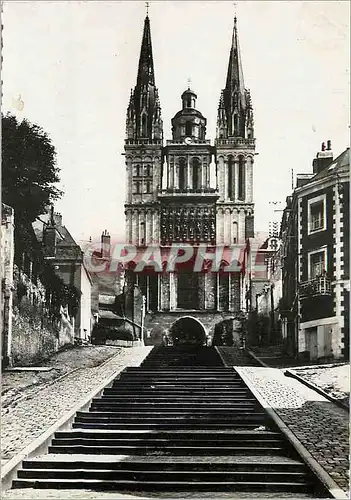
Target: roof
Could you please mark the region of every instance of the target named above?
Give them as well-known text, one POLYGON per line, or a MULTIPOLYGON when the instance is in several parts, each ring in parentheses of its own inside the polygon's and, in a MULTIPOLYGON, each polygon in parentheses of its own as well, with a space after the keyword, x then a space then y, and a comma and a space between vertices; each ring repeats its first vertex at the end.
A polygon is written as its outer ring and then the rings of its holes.
POLYGON ((311 182, 333 175, 338 172, 342 170, 349 169, 350 163, 350 152, 349 148, 345 148, 347 149, 341 153, 336 159, 331 161, 324 169, 311 178, 311 182))

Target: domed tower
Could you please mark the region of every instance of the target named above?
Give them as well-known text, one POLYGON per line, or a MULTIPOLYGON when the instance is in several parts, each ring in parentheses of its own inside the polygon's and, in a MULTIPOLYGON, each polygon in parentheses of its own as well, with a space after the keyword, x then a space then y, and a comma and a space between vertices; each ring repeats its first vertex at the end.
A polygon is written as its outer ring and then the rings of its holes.
POLYGON ((181 95, 182 109, 178 111, 171 121, 172 125, 172 140, 167 140, 166 145, 163 149, 162 190, 159 196, 161 203, 161 244, 166 246, 175 243, 187 242, 192 244, 215 243, 215 203, 217 198, 216 183, 216 171, 214 157, 214 148, 206 138, 206 118, 196 108, 197 94, 189 88, 181 95))
POLYGON ((206 119, 196 108, 196 104, 197 94, 189 88, 181 95, 182 103, 182 109, 176 114, 172 120, 172 132, 173 140, 180 141, 189 138, 194 141, 205 141, 206 131, 206 119))

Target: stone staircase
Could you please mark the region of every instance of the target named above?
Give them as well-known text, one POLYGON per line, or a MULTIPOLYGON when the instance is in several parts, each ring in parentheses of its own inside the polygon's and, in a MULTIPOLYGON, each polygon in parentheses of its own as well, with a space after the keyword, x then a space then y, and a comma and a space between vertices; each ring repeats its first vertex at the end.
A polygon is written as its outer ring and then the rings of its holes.
POLYGON ((292 495, 296 498, 311 498, 318 493, 317 483, 306 466, 268 419, 263 409, 233 369, 224 367, 216 350, 208 347, 181 346, 154 348, 139 368, 127 368, 100 397, 93 400, 89 411, 77 413, 72 430, 56 433, 47 455, 24 461, 13 487, 84 489, 126 491, 171 492, 177 494, 181 492, 211 492, 217 499, 220 492, 243 492, 256 498, 258 493, 264 493, 264 497, 281 498, 292 495))

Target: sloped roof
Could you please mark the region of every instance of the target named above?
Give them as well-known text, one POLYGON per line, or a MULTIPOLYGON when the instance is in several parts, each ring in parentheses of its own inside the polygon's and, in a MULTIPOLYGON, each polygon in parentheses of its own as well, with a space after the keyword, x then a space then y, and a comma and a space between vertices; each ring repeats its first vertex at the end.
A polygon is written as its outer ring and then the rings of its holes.
POLYGON ((345 148, 347 149, 339 155, 336 159, 331 161, 322 171, 313 176, 310 182, 313 182, 320 179, 325 178, 347 168, 349 169, 350 163, 350 153, 349 148, 345 148))

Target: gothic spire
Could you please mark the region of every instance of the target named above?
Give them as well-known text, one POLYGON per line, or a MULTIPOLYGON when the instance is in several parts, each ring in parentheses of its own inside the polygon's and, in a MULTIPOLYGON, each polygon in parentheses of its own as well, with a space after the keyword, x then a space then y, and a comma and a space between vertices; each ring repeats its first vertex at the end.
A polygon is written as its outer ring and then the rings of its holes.
POLYGON ((127 112, 126 133, 126 138, 129 144, 141 139, 150 143, 161 143, 163 136, 163 125, 161 117, 161 111, 157 89, 155 85, 154 66, 153 61, 151 37, 150 20, 147 13, 144 23, 144 27, 138 69, 136 85, 131 93, 130 100, 127 112))
POLYGON ((253 138, 253 121, 251 101, 249 95, 249 91, 245 89, 239 42, 236 16, 234 17, 234 23, 227 75, 225 88, 222 91, 219 105, 217 125, 217 136, 225 138, 232 137, 253 138))
POLYGON ((155 85, 154 68, 153 62, 152 47, 151 39, 150 20, 147 14, 144 22, 144 26, 142 42, 139 61, 137 80, 137 86, 144 85, 155 85))
POLYGON ((237 23, 237 19, 235 16, 234 21, 234 25, 232 37, 232 43, 230 53, 227 75, 226 86, 226 90, 235 91, 239 92, 241 97, 244 97, 245 88, 243 74, 241 58, 239 43, 238 38, 237 23))

